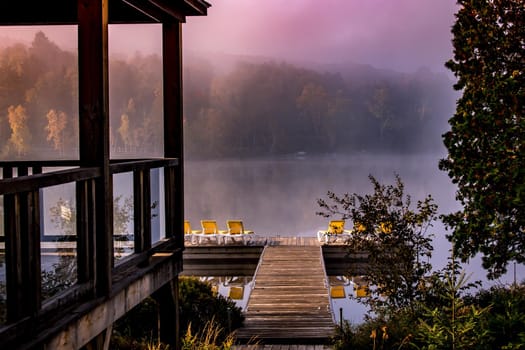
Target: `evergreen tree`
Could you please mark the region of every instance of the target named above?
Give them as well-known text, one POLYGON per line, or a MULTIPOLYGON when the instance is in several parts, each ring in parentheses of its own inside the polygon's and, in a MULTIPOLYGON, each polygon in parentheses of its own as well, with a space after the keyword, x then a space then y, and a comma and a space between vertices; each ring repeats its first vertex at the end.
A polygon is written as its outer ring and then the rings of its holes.
POLYGON ((488 271, 489 277, 494 278, 506 272, 507 265, 510 261, 525 262, 525 144, 523 138, 525 133, 525 8, 523 0, 458 0, 460 6, 453 29, 454 58, 447 63, 447 67, 459 78, 454 88, 462 91, 462 97, 458 100, 455 115, 448 121, 452 129, 444 135, 444 142, 448 150, 448 157, 440 162, 440 169, 447 171, 452 180, 458 187, 457 198, 463 206, 462 210, 444 217, 446 224, 454 228, 450 238, 454 245, 455 255, 465 261, 478 253, 483 254, 483 265, 488 271))

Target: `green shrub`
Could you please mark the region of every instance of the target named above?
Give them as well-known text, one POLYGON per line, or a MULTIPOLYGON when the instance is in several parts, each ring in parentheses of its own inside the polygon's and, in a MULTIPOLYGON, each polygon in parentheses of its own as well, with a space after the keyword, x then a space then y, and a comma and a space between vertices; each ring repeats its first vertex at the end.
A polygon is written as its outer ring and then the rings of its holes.
POLYGON ((525 310, 525 284, 509 286, 495 286, 487 290, 481 290, 475 295, 466 299, 465 303, 483 308, 490 307, 491 312, 486 315, 486 328, 489 334, 490 339, 487 348, 494 349, 525 349, 525 315, 522 310, 525 310))
POLYGON ((437 289, 441 291, 441 305, 431 308, 423 305, 424 315, 419 321, 416 327, 416 338, 412 345, 418 349, 427 350, 445 350, 452 349, 459 350, 463 349, 467 350, 474 349, 492 349, 486 346, 489 336, 486 325, 486 319, 490 306, 482 308, 476 305, 467 305, 461 293, 468 284, 467 279, 464 273, 458 275, 452 272, 441 281, 441 287, 437 289))
POLYGON ((336 334, 331 340, 331 344, 335 350, 343 350, 350 349, 354 350, 385 349, 400 349, 405 348, 413 336, 414 325, 417 321, 413 316, 411 312, 400 311, 397 315, 393 316, 387 320, 381 317, 373 318, 368 318, 366 322, 358 325, 352 325, 346 322, 341 326, 336 326, 336 334))
POLYGON ((148 342, 151 342, 151 339, 158 339, 158 323, 157 302, 152 298, 147 298, 131 310, 114 324, 111 342, 111 349, 118 350, 148 350, 148 342))
MULTIPOLYGON (((233 301, 213 293, 210 285, 193 278, 181 278, 179 285, 179 304, 180 318, 179 327, 180 333, 194 337, 193 344, 199 339, 206 339, 207 332, 212 332, 208 341, 212 341, 218 344, 227 344, 230 338, 232 338, 231 331, 241 326, 244 319, 241 309, 237 307, 233 301)), ((166 345, 152 341, 158 338, 158 305, 153 298, 147 298, 114 324, 111 342, 111 349, 118 350, 134 350, 167 349, 166 345)), ((218 347, 212 349, 227 349, 218 347)))
POLYGON ((223 330, 218 340, 223 341, 228 333, 242 326, 244 319, 241 309, 235 305, 235 302, 220 295, 215 295, 208 283, 202 282, 194 278, 181 278, 179 287, 180 295, 180 315, 180 328, 185 331, 191 325, 193 333, 201 333, 211 321, 219 328, 223 330))

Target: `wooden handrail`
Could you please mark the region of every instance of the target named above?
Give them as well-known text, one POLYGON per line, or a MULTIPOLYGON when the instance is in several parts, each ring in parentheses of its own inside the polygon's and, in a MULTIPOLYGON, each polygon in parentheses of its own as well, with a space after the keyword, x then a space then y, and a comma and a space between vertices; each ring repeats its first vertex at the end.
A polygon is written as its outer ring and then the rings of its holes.
POLYGON ((79 168, 63 170, 52 172, 5 179, 0 180, 0 195, 11 194, 34 191, 43 188, 58 185, 95 178, 101 176, 101 172, 99 168, 95 167, 91 167, 87 168, 79 168))
MULTIPOLYGON (((36 190, 42 188, 73 182, 91 179, 101 176, 101 170, 97 167, 80 167, 78 168, 62 170, 4 179, 0 179, 0 195, 11 194, 36 190)), ((142 171, 155 168, 178 166, 179 162, 178 158, 160 158, 158 159, 151 159, 129 160, 115 161, 110 167, 112 174, 136 171, 142 171)), ((20 167, 51 167, 78 166, 78 161, 38 161, 34 162, 28 161, 11 161, 7 162, 0 162, 0 168, 5 167, 17 168, 20 167)))
POLYGON ((176 166, 180 163, 178 158, 161 158, 157 159, 153 159, 131 160, 125 160, 121 162, 110 163, 110 170, 112 174, 127 172, 145 170, 155 168, 176 166))

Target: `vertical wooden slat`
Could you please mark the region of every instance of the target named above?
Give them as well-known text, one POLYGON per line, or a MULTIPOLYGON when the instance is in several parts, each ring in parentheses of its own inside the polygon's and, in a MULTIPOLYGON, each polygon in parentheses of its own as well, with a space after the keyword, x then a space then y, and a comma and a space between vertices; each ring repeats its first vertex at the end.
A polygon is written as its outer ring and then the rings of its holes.
MULTIPOLYGON (((22 276, 22 271, 20 263, 21 249, 21 244, 19 232, 19 218, 17 215, 19 212, 19 200, 17 200, 17 195, 4 195, 4 221, 5 243, 6 269, 7 321, 10 322, 17 320, 23 313, 20 309, 23 303, 23 296, 19 293, 22 276)), ((4 168, 4 178, 10 178, 4 168)))
MULTIPOLYGON (((4 196, 4 222, 5 244, 6 268, 6 291, 7 301, 6 305, 7 321, 12 322, 23 316, 23 300, 24 296, 20 291, 22 287, 21 245, 20 230, 20 205, 19 194, 10 194, 4 196)), ((5 167, 3 170, 3 179, 12 178, 15 170, 11 167, 5 167)))
POLYGON ((33 191, 4 196, 5 219, 4 223, 6 244, 7 316, 8 323, 27 316, 34 315, 40 309, 41 303, 40 229, 40 222, 39 199, 38 191, 33 191))
POLYGON ((95 287, 97 295, 107 295, 111 289, 111 274, 113 263, 113 196, 112 177, 109 167, 109 136, 108 73, 108 0, 78 0, 78 32, 79 80, 79 125, 80 163, 85 166, 97 166, 101 168, 102 176, 96 180, 95 190, 96 194, 95 236, 88 239, 94 240, 96 249, 95 287))
POLYGON ((184 167, 183 156, 183 133, 182 110, 182 43, 181 32, 182 24, 179 22, 171 22, 167 23, 163 23, 163 55, 164 85, 164 151, 165 157, 174 158, 179 158, 179 165, 174 169, 165 170, 166 214, 166 237, 174 237, 178 246, 182 247, 184 243, 183 232, 184 208, 184 193, 183 171, 184 167))
MULTIPOLYGON (((38 211, 44 215, 43 198, 43 189, 39 189, 38 192, 38 197, 39 195, 38 202, 38 211)), ((42 241, 44 237, 43 236, 45 232, 44 227, 44 220, 40 220, 40 225, 39 229, 40 235, 40 241, 42 241)), ((42 174, 43 170, 42 166, 33 166, 32 169, 32 173, 33 175, 38 174, 42 174)))
POLYGON ((77 224, 77 278, 80 283, 88 282, 94 278, 95 263, 96 257, 96 251, 94 248, 94 240, 89 237, 95 237, 95 180, 80 181, 76 185, 77 224))
POLYGON ((40 166, 36 166, 32 167, 32 174, 42 174, 42 167, 40 166))
POLYGON ((27 176, 28 174, 28 167, 23 167, 21 166, 17 168, 17 176, 27 176))
POLYGON ((35 314, 40 309, 42 300, 41 277, 41 265, 40 242, 41 231, 40 200, 40 190, 35 190, 27 194, 26 200, 27 230, 24 234, 26 242, 24 249, 24 260, 27 261, 26 274, 26 279, 24 282, 24 287, 26 290, 26 300, 31 315, 35 314))
POLYGON ((150 173, 149 169, 135 171, 133 175, 134 181, 134 248, 136 253, 139 253, 148 249, 151 247, 151 201, 150 178, 150 173))

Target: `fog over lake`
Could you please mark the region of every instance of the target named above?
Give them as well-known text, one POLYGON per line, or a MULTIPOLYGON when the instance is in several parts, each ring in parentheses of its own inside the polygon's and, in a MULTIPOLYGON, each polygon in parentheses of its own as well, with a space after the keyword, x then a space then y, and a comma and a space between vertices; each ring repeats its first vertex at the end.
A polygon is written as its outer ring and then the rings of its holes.
MULTIPOLYGON (((317 198, 325 198, 328 190, 338 194, 351 193, 367 194, 373 190, 367 175, 372 175, 385 184, 394 184, 396 172, 405 184, 405 193, 411 196, 413 206, 430 193, 434 199, 440 214, 449 213, 461 208, 455 198, 456 189, 445 172, 438 170, 439 155, 428 155, 368 154, 364 153, 352 155, 334 154, 322 156, 294 155, 273 158, 194 161, 185 161, 185 216, 197 229, 201 219, 216 219, 220 229, 226 229, 226 219, 243 219, 246 228, 267 236, 302 236, 315 237, 317 231, 326 228, 328 220, 315 214, 318 210, 317 198)), ((432 262, 435 269, 441 268, 446 264, 451 245, 445 237, 445 229, 439 221, 427 231, 434 234, 434 251, 432 262)), ((479 259, 473 259, 466 270, 473 273, 472 279, 486 279, 479 259)), ((513 266, 509 266, 509 272, 500 282, 513 282, 513 266)), ((523 265, 517 267, 517 278, 520 282, 525 276, 523 265)))

